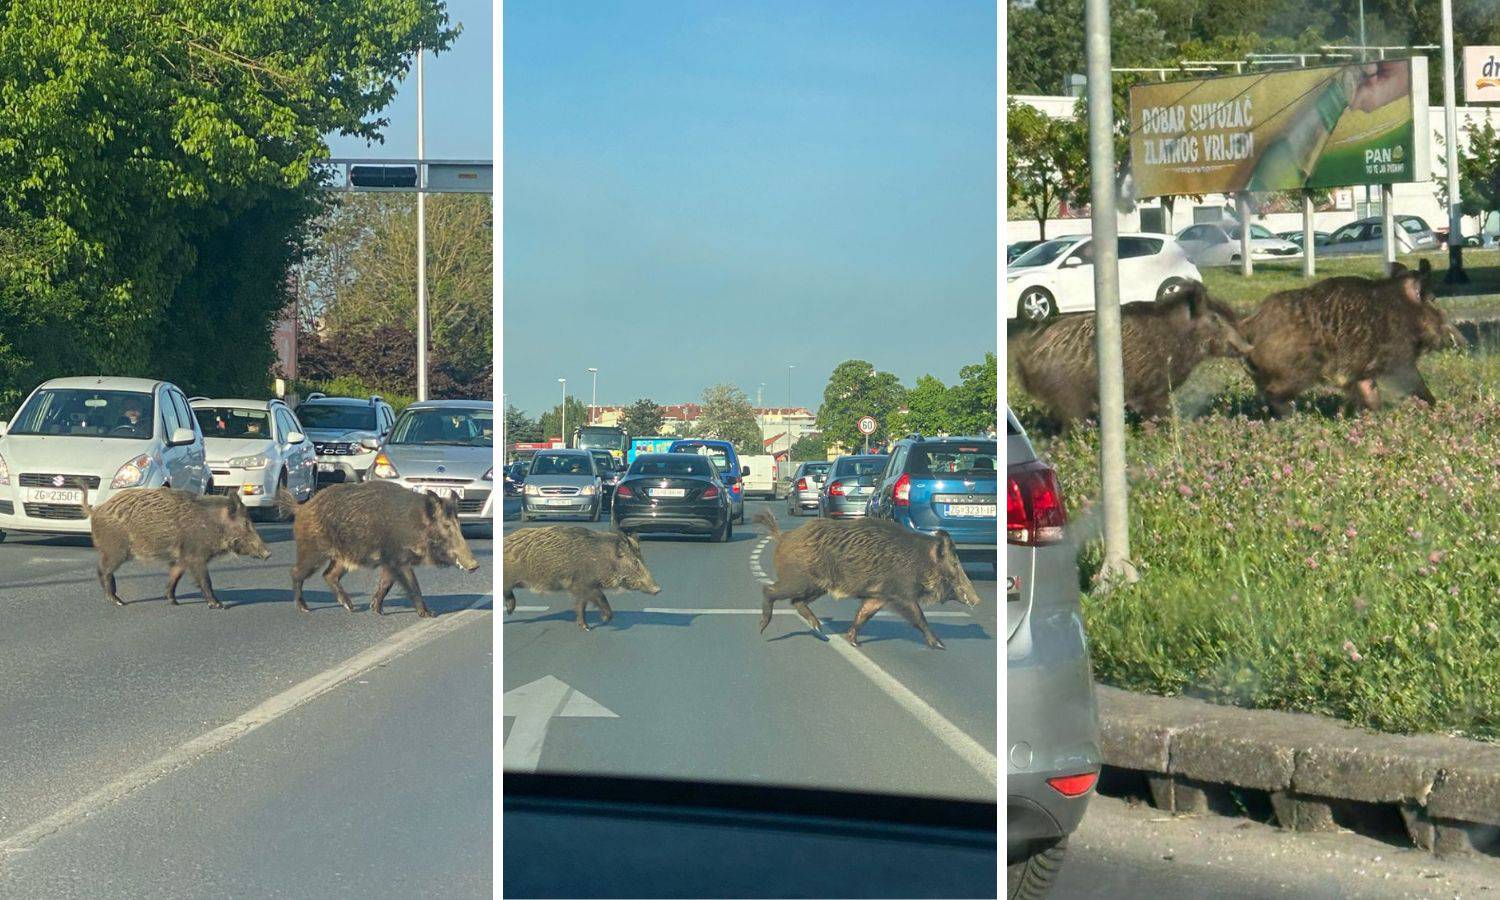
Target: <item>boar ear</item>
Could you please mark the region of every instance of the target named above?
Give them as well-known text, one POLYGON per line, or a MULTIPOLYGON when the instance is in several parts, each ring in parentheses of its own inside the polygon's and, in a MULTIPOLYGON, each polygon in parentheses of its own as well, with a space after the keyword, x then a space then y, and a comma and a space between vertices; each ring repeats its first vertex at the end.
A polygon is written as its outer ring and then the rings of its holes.
POLYGON ((1421 304, 1424 300, 1424 286, 1420 276, 1409 271, 1402 275, 1401 284, 1403 295, 1408 302, 1415 304, 1421 304))
POLYGON ((449 518, 457 518, 458 512, 458 503, 457 498, 450 495, 442 499, 442 506, 444 515, 449 518))
POLYGON ((946 531, 939 529, 933 533, 935 540, 930 554, 934 562, 942 562, 946 556, 952 552, 952 539, 946 531))
POLYGON ((1207 307, 1207 292, 1205 286, 1200 282, 1194 281, 1189 283, 1183 292, 1187 305, 1190 317, 1196 319, 1202 317, 1207 307))
POLYGON ((428 493, 424 493, 423 515, 425 520, 430 522, 435 521, 444 514, 443 501, 434 494, 428 493))
POLYGON ((1396 278, 1410 271, 1404 264, 1398 261, 1391 264, 1389 277, 1396 278))

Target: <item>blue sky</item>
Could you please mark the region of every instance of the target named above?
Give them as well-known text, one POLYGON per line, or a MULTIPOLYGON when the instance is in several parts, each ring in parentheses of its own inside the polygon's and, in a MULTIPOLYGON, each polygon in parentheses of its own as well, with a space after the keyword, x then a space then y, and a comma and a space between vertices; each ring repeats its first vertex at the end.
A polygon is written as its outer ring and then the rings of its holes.
POLYGON ((767 405, 786 402, 787 363, 794 363, 792 403, 816 408, 831 368, 847 358, 863 358, 911 383, 927 372, 953 383, 960 367, 996 350, 996 6, 974 0, 722 3, 717 0, 565 3, 509 0, 504 21, 504 391, 509 401, 534 414, 558 402, 558 377, 568 377, 570 392, 588 401, 590 365, 599 368, 599 403, 694 401, 711 383, 735 383, 753 397, 763 381, 767 405))
MULTIPOLYGON (((494 64, 493 13, 491 0, 448 0, 448 16, 464 28, 450 49, 439 55, 427 54, 424 73, 427 158, 468 159, 493 159, 494 64)), ((383 114, 391 123, 385 130, 386 143, 368 146, 363 140, 335 135, 327 137, 333 157, 416 158, 415 70, 383 114)))

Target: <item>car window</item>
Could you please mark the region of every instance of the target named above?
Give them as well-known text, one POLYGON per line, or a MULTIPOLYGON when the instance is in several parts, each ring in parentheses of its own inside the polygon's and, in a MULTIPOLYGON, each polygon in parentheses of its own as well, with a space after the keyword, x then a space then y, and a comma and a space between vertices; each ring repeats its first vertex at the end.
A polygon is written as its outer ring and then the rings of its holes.
POLYGON ((1252 238, 1268 239, 1275 238, 1271 231, 1263 226, 1253 224, 1249 227, 1252 238))
POLYGON ((194 427, 194 418, 184 397, 177 391, 169 390, 168 392, 175 410, 177 420, 182 427, 192 431, 197 431, 194 427))
POLYGON ((956 474, 984 477, 994 477, 997 461, 997 443, 982 441, 972 443, 950 442, 935 442, 918 444, 913 448, 908 473, 915 475, 933 475, 956 474))
POLYGON ((1418 234, 1429 230, 1427 225, 1424 220, 1416 217, 1403 218, 1398 220, 1401 228, 1407 232, 1413 234, 1418 234))
POLYGON ((878 476, 884 469, 887 461, 887 457, 846 457, 837 461, 832 472, 832 477, 837 478, 851 477, 878 476))
POLYGON ((278 409, 276 419, 280 440, 286 441, 289 435, 295 432, 299 432, 300 428, 296 422, 292 414, 286 409, 278 409))
POLYGON ((1203 226, 1191 226, 1183 231, 1179 237, 1179 240, 1188 241, 1194 241, 1203 239, 1205 230, 1203 226))
POLYGON ((166 391, 161 391, 161 419, 163 430, 163 437, 169 440, 176 429, 185 425, 178 419, 177 412, 170 398, 170 393, 166 391))
POLYGON ((627 474, 631 476, 683 476, 712 477, 715 473, 714 467, 706 458, 682 454, 675 457, 654 456, 650 457, 638 457, 631 466, 627 474))
POLYGON ((1341 243, 1352 242, 1358 240, 1362 226, 1344 226, 1333 233, 1331 240, 1332 243, 1341 243))
POLYGON ((1022 254, 1006 265, 1010 269, 1044 266, 1055 261, 1074 246, 1077 242, 1077 237, 1062 239, 1056 239, 1043 242, 1022 254))
POLYGON ((268 413, 264 410, 227 407, 197 407, 193 411, 205 439, 222 438, 241 439, 268 438, 270 425, 268 413))
POLYGON ((405 410, 395 428, 390 431, 389 443, 395 445, 432 445, 478 447, 493 447, 493 414, 491 409, 443 407, 405 410))
POLYGON ((1155 239, 1132 237, 1123 237, 1118 239, 1119 253, 1119 259, 1135 258, 1153 255, 1160 251, 1163 242, 1155 239))
POLYGON ((583 454, 545 454, 534 457, 530 474, 535 475, 561 475, 590 476, 595 474, 592 458, 583 454))
POLYGON ((81 436, 150 439, 155 412, 153 394, 131 391, 71 389, 40 389, 28 400, 8 427, 7 433, 18 435, 81 436))
POLYGON ((372 407, 343 404, 323 404, 314 402, 304 404, 298 408, 298 415, 301 421, 313 429, 377 431, 377 417, 372 407))

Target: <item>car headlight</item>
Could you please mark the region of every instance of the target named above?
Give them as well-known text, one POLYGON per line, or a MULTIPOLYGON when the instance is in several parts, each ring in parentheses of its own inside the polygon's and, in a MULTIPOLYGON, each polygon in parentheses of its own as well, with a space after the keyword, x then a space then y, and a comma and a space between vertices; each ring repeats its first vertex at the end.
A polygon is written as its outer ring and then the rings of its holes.
POLYGON ((376 456, 372 470, 375 477, 385 479, 394 479, 399 477, 399 472, 390 461, 386 454, 382 452, 376 456))
POLYGON ((493 469, 491 468, 483 475, 482 480, 487 481, 493 481, 493 469))
POLYGON ((591 496, 595 494, 598 489, 598 485, 591 484, 581 488, 580 494, 587 496, 591 496))
POLYGON ((0 485, 10 485, 10 478, 7 465, 2 455, 0 457, 0 485))
POLYGON ((117 472, 111 484, 111 489, 120 489, 138 486, 144 483, 153 463, 152 457, 147 454, 143 454, 122 465, 117 472))
POLYGON ((233 468, 253 470, 264 469, 268 463, 268 457, 264 454, 258 454, 256 455, 244 456, 230 459, 227 464, 229 468, 233 468))
POLYGON ((380 445, 380 441, 375 438, 367 438, 358 442, 357 447, 364 452, 371 452, 379 449, 380 445))
POLYGON ((539 486, 532 484, 526 484, 524 487, 524 494, 528 496, 539 496, 541 493, 539 486))

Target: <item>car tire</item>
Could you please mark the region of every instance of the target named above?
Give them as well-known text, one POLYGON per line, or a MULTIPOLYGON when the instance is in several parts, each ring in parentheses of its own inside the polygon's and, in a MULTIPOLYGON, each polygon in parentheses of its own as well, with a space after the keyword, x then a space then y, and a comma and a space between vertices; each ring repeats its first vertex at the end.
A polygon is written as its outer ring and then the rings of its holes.
POLYGON ((531 513, 523 509, 521 516, 521 520, 524 522, 528 522, 533 521, 533 517, 531 513))
POLYGON ((793 503, 789 504, 787 512, 790 517, 800 517, 801 513, 799 504, 793 503))
POLYGON ((0 530, 0 543, 3 543, 6 537, 6 533, 0 530))
POLYGON ((1156 296, 1156 302, 1161 302, 1168 299, 1182 290, 1186 285, 1186 281, 1178 278, 1169 278, 1159 286, 1156 296))
POLYGON ((589 521, 594 522, 598 522, 601 514, 603 503, 602 499, 596 501, 596 503, 590 516, 589 521))
POLYGON ((1039 287, 1032 287, 1022 292, 1018 305, 1017 314, 1019 319, 1032 324, 1040 324, 1056 316, 1058 311, 1055 299, 1046 289, 1039 287))
POLYGON ((745 512, 743 506, 742 506, 740 511, 736 517, 734 517, 733 523, 743 525, 745 522, 745 512))
POLYGON ((1011 900, 1040 900, 1048 894, 1058 875, 1066 854, 1067 838, 1063 839, 1054 844, 1021 861, 1007 865, 1007 897, 1011 900))

